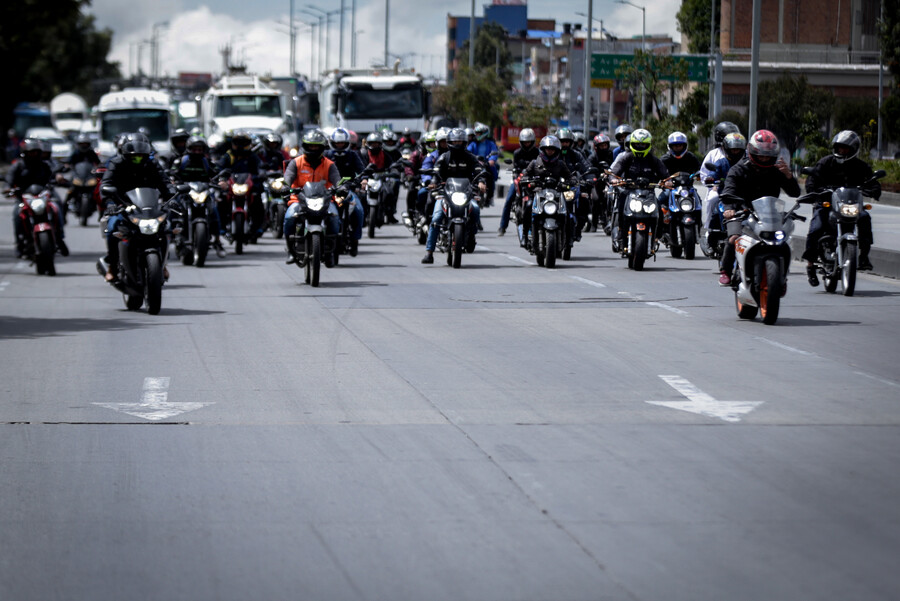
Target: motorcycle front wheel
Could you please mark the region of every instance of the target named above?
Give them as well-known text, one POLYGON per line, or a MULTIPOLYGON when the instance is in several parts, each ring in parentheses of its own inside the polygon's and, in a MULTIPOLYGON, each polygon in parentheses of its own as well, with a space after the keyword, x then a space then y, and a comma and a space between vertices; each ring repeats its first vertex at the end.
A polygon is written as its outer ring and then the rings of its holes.
POLYGON ((161 294, 163 279, 162 265, 159 255, 152 253, 146 254, 146 266, 145 295, 149 314, 154 315, 159 314, 161 307, 161 294))
POLYGON ((687 260, 693 260, 695 257, 697 239, 697 229, 695 225, 684 226, 683 237, 683 244, 684 258, 687 260))
POLYGON ((644 263, 647 256, 648 240, 648 235, 646 231, 639 231, 641 230, 635 232, 634 237, 632 268, 636 271, 642 271, 644 267, 644 263))
POLYGON ((558 234, 556 230, 548 230, 546 233, 546 242, 544 247, 545 255, 545 265, 548 269, 556 267, 555 266, 557 255, 557 236, 558 234))
POLYGON ((320 233, 312 234, 309 242, 310 246, 305 267, 306 273, 306 279, 309 284, 314 287, 318 288, 322 257, 322 241, 320 233))
POLYGON ((452 265, 453 269, 459 269, 461 266, 461 259, 466 240, 465 224, 461 223, 456 223, 453 227, 453 237, 451 245, 451 251, 453 256, 452 265))
POLYGON ((52 276, 56 275, 54 260, 55 248, 51 231, 43 231, 38 233, 35 250, 36 258, 36 270, 38 275, 46 274, 52 276))
POLYGON ((244 215, 241 213, 237 213, 233 215, 232 224, 232 234, 235 245, 235 250, 236 254, 243 254, 244 232, 244 215))
POLYGON ((208 253, 210 241, 209 231, 205 223, 197 223, 194 228, 194 233, 193 240, 195 265, 198 267, 203 267, 208 253))
POLYGON ((855 289, 857 270, 857 254, 858 248, 856 244, 845 244, 843 255, 844 262, 841 271, 841 283, 844 296, 853 296, 855 289))
POLYGON ((274 235, 275 239, 282 239, 284 234, 283 229, 284 219, 286 210, 284 203, 278 203, 275 208, 275 216, 273 225, 274 235))
POLYGON ((773 325, 777 320, 780 307, 780 301, 783 294, 783 276, 780 261, 776 258, 770 257, 761 265, 759 297, 759 309, 765 325, 773 325))

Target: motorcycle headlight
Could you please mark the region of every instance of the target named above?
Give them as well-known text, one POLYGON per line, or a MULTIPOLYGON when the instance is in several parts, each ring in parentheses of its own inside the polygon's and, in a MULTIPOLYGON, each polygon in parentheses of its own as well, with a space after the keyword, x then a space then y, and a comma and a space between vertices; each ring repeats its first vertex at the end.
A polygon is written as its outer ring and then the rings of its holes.
POLYGON ((555 200, 556 196, 554 192, 550 191, 546 191, 545 194, 545 198, 548 200, 555 200))
POLYGON ((77 178, 73 178, 72 183, 73 187, 74 186, 80 187, 83 186, 83 182, 81 179, 77 178))
POLYGON ((84 182, 84 186, 88 187, 92 187, 96 186, 97 182, 97 178, 90 178, 84 182))
POLYGON ((652 201, 648 201, 643 204, 643 210, 647 213, 652 213, 657 210, 657 206, 656 202, 652 201))
POLYGON ((232 184, 232 193, 236 195, 241 196, 246 195, 250 187, 246 184, 232 184))
POLYGON ((315 212, 321 211, 325 204, 325 200, 324 197, 317 197, 313 198, 307 198, 307 205, 309 209, 315 212))
POLYGON ((162 218, 157 219, 135 219, 141 233, 145 235, 154 235, 158 233, 162 218))
POLYGON ((382 187, 382 183, 381 181, 376 179, 369 182, 368 186, 370 190, 374 192, 378 192, 381 188, 382 187))
POLYGON ((451 194, 451 202, 455 205, 459 206, 463 206, 468 203, 468 198, 466 194, 461 192, 455 192, 451 194))
POLYGON ((193 201, 198 204, 203 204, 208 196, 208 190, 197 192, 199 191, 190 190, 190 196, 193 201))
POLYGON ((689 199, 683 199, 680 204, 681 211, 688 212, 693 210, 693 202, 689 199))
POLYGON ((30 201, 30 205, 33 212, 37 215, 42 215, 46 213, 47 208, 47 204, 44 199, 39 197, 35 197, 30 201))
POLYGON ((571 190, 563 192, 563 195, 566 201, 570 201, 574 199, 575 197, 575 192, 571 190))
POLYGON ((842 204, 840 208, 840 212, 842 216, 851 217, 855 217, 859 215, 860 209, 858 204, 842 204))
POLYGON ((282 190, 284 186, 284 180, 279 178, 272 182, 271 187, 272 190, 277 192, 282 190))
POLYGON ((548 215, 552 215, 556 214, 558 209, 557 205, 553 202, 548 202, 544 204, 543 209, 544 213, 548 215))
POLYGON ((687 197, 691 194, 690 193, 688 189, 682 189, 677 193, 681 196, 683 197, 687 197))
POLYGON ((629 207, 632 212, 641 212, 643 209, 643 204, 640 198, 631 198, 629 201, 629 207))

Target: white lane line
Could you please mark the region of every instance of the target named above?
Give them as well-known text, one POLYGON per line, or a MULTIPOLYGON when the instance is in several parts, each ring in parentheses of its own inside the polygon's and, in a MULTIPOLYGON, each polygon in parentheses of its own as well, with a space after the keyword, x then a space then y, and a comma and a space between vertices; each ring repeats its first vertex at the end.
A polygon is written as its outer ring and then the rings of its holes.
POLYGON ((159 421, 176 416, 182 413, 199 409, 212 404, 207 402, 189 402, 177 403, 168 401, 168 389, 170 382, 170 377, 147 377, 144 381, 141 399, 140 403, 93 403, 93 404, 151 421, 159 421))
POLYGON ((818 357, 817 354, 806 351, 799 349, 762 337, 757 336, 753 338, 755 339, 781 349, 806 356, 814 357, 818 357))
POLYGON ((584 278, 578 276, 570 275, 569 278, 582 283, 598 288, 603 288, 607 287, 604 284, 597 282, 584 278))
POLYGON ((505 255, 506 258, 515 262, 521 263, 527 265, 535 265, 535 263, 526 260, 516 256, 510 255, 505 255))
POLYGON ((685 401, 646 401, 651 404, 694 413, 723 420, 732 423, 740 422, 742 417, 757 408, 763 402, 739 401, 719 401, 710 395, 704 392, 683 377, 676 375, 658 375, 662 380, 689 400, 685 401))
POLYGON ((30 264, 24 261, 20 261, 15 264, 15 269, 20 270, 24 270, 29 268, 30 264))
POLYGON ((492 252, 492 249, 488 248, 488 247, 478 244, 477 243, 476 248, 483 250, 483 251, 492 252))
POLYGON ((11 283, 8 281, 3 281, 1 282, 0 283, 0 292, 4 291, 9 285, 11 283))
POLYGON ((657 302, 646 302, 647 305, 664 309, 671 312, 681 315, 686 316, 691 315, 687 312, 672 306, 657 302))
POLYGON ((900 384, 892 381, 868 374, 864 372, 856 371, 855 374, 871 379, 890 386, 900 388, 900 384))

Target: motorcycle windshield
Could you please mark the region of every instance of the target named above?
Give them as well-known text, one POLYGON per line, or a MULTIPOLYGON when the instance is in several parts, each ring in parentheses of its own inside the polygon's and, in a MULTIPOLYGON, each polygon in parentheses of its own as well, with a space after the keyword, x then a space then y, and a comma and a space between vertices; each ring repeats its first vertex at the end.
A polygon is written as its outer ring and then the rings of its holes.
POLYGON ((138 188, 126 191, 126 196, 132 204, 139 208, 143 212, 155 210, 158 206, 159 202, 160 194, 158 190, 154 188, 138 188))
POLYGON ((89 179, 93 170, 93 166, 90 162, 84 161, 75 165, 73 170, 76 178, 83 181, 89 179))
POLYGON ((845 188, 841 187, 833 192, 833 201, 837 201, 837 204, 859 204, 863 202, 863 197, 861 191, 857 188, 845 188))
POLYGON ((321 181, 315 182, 307 182, 303 188, 303 195, 308 198, 320 198, 325 196, 325 183, 321 181))
POLYGON ((776 231, 782 229, 784 222, 785 201, 774 197, 763 197, 752 201, 753 209, 756 215, 760 230, 765 231, 776 231))
POLYGON ((449 178, 446 183, 445 188, 445 193, 450 194, 460 192, 468 195, 471 189, 471 185, 468 179, 462 178, 449 178))

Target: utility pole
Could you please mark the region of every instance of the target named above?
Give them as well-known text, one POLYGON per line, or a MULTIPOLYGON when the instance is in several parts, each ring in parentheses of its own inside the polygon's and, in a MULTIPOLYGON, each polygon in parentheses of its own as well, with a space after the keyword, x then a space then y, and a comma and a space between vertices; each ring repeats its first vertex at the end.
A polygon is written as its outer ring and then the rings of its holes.
POLYGON ((748 118, 748 139, 756 131, 757 121, 757 93, 759 81, 760 28, 761 24, 761 0, 753 0, 752 42, 751 51, 751 63, 750 102, 748 118))
POLYGON ((587 35, 584 50, 585 57, 584 64, 584 81, 582 98, 584 103, 583 110, 583 129, 586 139, 589 138, 590 130, 590 111, 591 83, 592 47, 593 0, 588 0, 587 25, 587 35))
POLYGON ((345 5, 344 0, 340 0, 340 22, 339 29, 340 27, 339 44, 338 69, 342 69, 344 64, 343 62, 344 44, 344 34, 345 24, 344 20, 345 12, 345 5))
POLYGON ((295 48, 296 28, 294 24, 294 0, 290 0, 289 7, 289 41, 290 45, 289 58, 289 76, 293 76, 296 70, 295 55, 295 48))
POLYGON ((475 0, 471 0, 470 28, 469 35, 469 66, 470 70, 474 68, 474 54, 475 32, 475 0))
MULTIPOLYGON (((883 156, 882 137, 882 123, 883 79, 883 65, 884 61, 883 44, 881 44, 879 58, 879 72, 878 95, 878 101, 877 105, 878 109, 877 120, 877 153, 876 160, 880 160, 883 156)), ((880 13, 880 23, 884 24, 884 0, 881 0, 880 13)))
POLYGON ((351 51, 350 49, 351 57, 351 67, 355 67, 356 65, 357 48, 356 29, 356 0, 351 0, 351 51))
POLYGON ((390 0, 385 0, 385 34, 384 57, 384 63, 385 67, 388 67, 389 55, 389 24, 390 20, 389 16, 390 12, 390 0))

